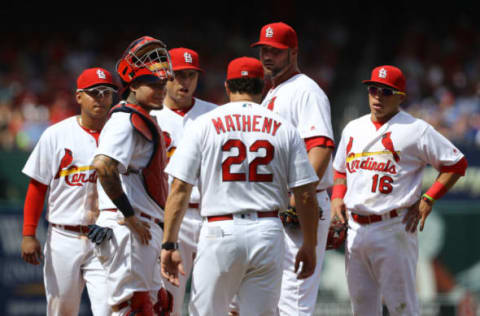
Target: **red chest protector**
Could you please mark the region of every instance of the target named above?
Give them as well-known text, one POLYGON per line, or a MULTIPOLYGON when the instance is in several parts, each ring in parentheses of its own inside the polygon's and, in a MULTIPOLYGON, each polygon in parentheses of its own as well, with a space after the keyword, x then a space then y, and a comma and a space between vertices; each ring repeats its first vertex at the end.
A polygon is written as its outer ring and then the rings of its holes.
POLYGON ((144 187, 151 198, 164 210, 166 200, 168 193, 168 178, 164 171, 166 164, 166 152, 165 145, 161 130, 157 123, 149 114, 145 109, 137 105, 121 102, 110 110, 110 115, 115 112, 123 112, 130 113, 130 121, 134 129, 148 141, 152 143, 154 148, 152 154, 146 167, 142 168, 144 187))

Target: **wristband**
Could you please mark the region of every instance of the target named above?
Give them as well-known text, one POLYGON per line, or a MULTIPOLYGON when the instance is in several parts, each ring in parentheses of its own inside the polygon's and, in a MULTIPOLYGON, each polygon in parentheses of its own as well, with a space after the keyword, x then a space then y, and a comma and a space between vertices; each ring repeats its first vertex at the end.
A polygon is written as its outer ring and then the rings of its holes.
POLYGON ((165 250, 177 250, 179 246, 177 242, 164 242, 163 244, 162 242, 161 248, 165 250))
POLYGON ((332 200, 336 198, 341 198, 343 199, 346 194, 347 190, 347 186, 344 184, 335 184, 332 189, 332 193, 331 198, 332 200))
POLYGON ((444 184, 440 183, 442 182, 435 181, 433 185, 427 190, 424 195, 426 195, 434 200, 437 200, 441 198, 447 191, 447 189, 444 184))
POLYGON ((422 199, 433 204, 435 201, 435 199, 425 193, 425 194, 422 195, 422 199))
POLYGON ((129 217, 134 215, 134 211, 125 193, 122 193, 119 197, 111 201, 115 204, 115 205, 125 217, 129 217))

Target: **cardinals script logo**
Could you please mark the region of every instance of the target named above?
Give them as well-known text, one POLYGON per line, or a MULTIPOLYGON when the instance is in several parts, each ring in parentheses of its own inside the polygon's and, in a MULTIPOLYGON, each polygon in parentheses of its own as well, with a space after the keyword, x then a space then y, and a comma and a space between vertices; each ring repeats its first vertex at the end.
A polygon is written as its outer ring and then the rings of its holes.
POLYGON ((83 186, 83 184, 88 182, 95 183, 97 179, 96 172, 90 173, 89 171, 94 168, 91 166, 81 166, 79 167, 73 164, 73 155, 71 150, 65 147, 64 151, 64 155, 61 160, 58 170, 54 178, 56 179, 64 177, 66 184, 70 186, 83 186))
POLYGON ((391 137, 391 132, 388 132, 382 136, 381 143, 386 150, 375 152, 368 152, 354 153, 352 150, 354 140, 351 136, 346 148, 346 164, 347 170, 351 173, 353 173, 360 169, 375 171, 392 174, 397 174, 395 163, 400 161, 399 153, 395 149, 391 137), (389 158, 385 163, 385 160, 374 157, 382 155, 392 155, 394 162, 389 158))

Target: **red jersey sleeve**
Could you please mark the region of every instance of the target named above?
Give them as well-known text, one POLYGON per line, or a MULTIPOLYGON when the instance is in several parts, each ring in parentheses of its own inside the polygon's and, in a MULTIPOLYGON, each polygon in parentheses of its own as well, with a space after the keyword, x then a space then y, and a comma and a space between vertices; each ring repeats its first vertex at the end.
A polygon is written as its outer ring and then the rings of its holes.
POLYGON ((465 174, 465 172, 468 166, 468 163, 465 157, 462 158, 462 159, 455 164, 451 166, 443 166, 440 168, 440 172, 450 172, 462 175, 463 177, 465 174))
POLYGON ((314 147, 326 147, 334 149, 335 148, 335 144, 334 143, 330 138, 322 136, 315 136, 317 137, 312 137, 304 139, 304 140, 306 147, 307 152, 313 148, 314 147))

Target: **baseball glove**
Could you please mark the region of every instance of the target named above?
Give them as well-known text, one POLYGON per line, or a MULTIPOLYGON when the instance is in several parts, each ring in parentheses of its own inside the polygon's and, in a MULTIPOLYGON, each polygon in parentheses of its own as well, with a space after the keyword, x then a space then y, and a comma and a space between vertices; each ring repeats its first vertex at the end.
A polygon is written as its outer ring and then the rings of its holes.
POLYGON ((88 238, 93 242, 97 244, 95 245, 99 245, 105 240, 109 240, 111 239, 113 234, 113 230, 112 229, 107 227, 102 227, 94 224, 88 226, 90 230, 89 229, 88 238))
POLYGON ((287 210, 281 211, 279 214, 281 220, 284 226, 288 228, 298 228, 300 227, 298 217, 295 208, 290 206, 287 210))
POLYGON ((344 242, 347 236, 348 225, 345 223, 341 223, 340 221, 336 221, 332 220, 332 221, 329 228, 326 246, 326 250, 330 250, 339 248, 344 242))

